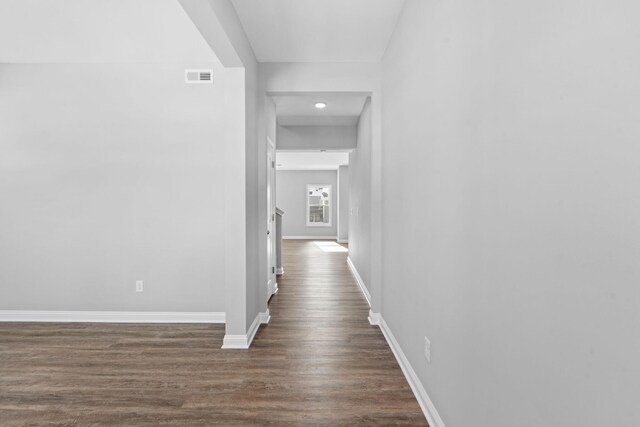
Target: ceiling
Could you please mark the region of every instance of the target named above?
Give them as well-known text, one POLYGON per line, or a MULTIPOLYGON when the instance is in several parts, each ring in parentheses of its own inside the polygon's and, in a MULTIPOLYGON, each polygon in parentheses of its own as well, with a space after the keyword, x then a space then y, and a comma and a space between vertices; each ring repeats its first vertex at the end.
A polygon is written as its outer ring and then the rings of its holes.
POLYGON ((277 123, 281 126, 339 126, 356 125, 368 95, 358 94, 336 93, 312 94, 277 96, 272 97, 276 106, 277 123), (328 106, 323 109, 317 109, 314 104, 319 101, 325 102, 328 106))
POLYGON ((405 0, 231 0, 259 62, 380 62, 395 26, 405 0))
POLYGON ((65 63, 69 62, 92 63, 121 62, 218 62, 217 58, 185 12, 176 0, 147 0, 125 1, 101 0, 66 0, 62 1, 42 0, 0 0, 0 63, 65 63))
POLYGON ((316 151, 296 152, 284 152, 278 151, 276 154, 276 170, 336 170, 341 165, 347 165, 349 161, 349 152, 320 152, 316 151))

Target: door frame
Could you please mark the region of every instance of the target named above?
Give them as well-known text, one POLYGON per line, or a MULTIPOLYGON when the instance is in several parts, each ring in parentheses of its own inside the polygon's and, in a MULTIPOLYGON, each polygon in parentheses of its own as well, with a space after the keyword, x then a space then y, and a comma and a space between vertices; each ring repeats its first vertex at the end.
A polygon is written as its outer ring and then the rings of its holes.
POLYGON ((275 177, 276 155, 275 142, 269 137, 267 137, 267 205, 267 232, 268 236, 267 241, 267 270, 268 274, 267 285, 267 302, 278 289, 276 278, 276 232, 275 228, 276 202, 275 195, 276 197, 276 181, 275 177))

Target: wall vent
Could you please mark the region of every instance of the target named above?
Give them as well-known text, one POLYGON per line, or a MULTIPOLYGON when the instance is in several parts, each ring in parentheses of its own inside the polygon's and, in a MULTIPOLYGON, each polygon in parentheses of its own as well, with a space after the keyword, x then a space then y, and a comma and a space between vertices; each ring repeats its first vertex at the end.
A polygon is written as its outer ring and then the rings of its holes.
POLYGON ((209 69, 186 69, 185 72, 185 83, 190 84, 203 84, 201 83, 209 84, 213 84, 213 70, 209 69))

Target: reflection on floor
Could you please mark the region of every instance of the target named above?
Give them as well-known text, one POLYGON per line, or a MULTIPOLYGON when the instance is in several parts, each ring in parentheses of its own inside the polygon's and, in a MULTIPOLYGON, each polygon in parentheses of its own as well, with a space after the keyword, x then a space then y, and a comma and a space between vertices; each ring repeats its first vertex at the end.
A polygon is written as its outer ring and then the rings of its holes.
POLYGON ((347 253, 348 251, 347 247, 337 243, 338 242, 330 241, 313 241, 313 243, 319 247, 323 252, 342 252, 347 253))

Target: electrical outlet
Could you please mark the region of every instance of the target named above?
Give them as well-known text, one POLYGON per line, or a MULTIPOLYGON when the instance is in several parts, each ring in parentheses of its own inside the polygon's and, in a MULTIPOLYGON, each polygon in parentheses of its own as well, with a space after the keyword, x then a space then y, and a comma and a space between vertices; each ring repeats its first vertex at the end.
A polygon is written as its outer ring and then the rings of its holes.
POLYGON ((144 287, 143 282, 142 280, 137 280, 136 283, 136 292, 143 292, 144 289, 142 288, 144 287))
POLYGON ((424 354, 427 361, 428 362, 430 363, 431 361, 431 343, 429 339, 425 336, 424 341, 424 354))

